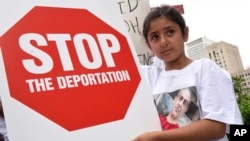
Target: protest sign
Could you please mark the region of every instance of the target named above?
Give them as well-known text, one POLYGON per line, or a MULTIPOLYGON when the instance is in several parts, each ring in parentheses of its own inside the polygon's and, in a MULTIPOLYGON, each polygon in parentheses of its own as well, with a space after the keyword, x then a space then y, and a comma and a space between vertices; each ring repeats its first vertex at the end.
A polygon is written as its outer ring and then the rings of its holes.
POLYGON ((93 141, 101 140, 128 141, 142 132, 160 129, 158 118, 150 92, 140 70, 140 66, 134 46, 123 22, 116 0, 103 1, 95 0, 90 1, 70 0, 60 1, 40 0, 36 1, 28 0, 24 2, 22 1, 10 0, 7 2, 1 2, 0 7, 1 10, 0 17, 1 24, 0 29, 0 79, 1 85, 0 89, 1 93, 9 136, 11 141, 18 141, 22 140, 29 141, 56 141, 54 140, 67 141, 71 140, 80 141, 84 140, 93 141))
POLYGON ((143 38, 142 32, 144 19, 146 16, 150 11, 150 9, 149 0, 117 0, 121 15, 122 15, 126 28, 130 35, 133 42, 134 46, 136 50, 137 55, 141 64, 146 65, 151 65, 153 62, 153 58, 152 60, 153 55, 146 44, 145 45, 145 41, 143 38))

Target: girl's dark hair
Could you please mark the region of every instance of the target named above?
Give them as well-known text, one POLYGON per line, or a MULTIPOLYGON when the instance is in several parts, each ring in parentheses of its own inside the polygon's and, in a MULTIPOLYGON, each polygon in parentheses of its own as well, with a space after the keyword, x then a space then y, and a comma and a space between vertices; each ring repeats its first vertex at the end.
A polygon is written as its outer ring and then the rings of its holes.
POLYGON ((144 21, 143 26, 143 35, 146 41, 148 41, 147 39, 148 31, 149 33, 149 28, 151 21, 162 16, 163 16, 174 22, 178 24, 181 30, 183 36, 185 35, 185 31, 184 30, 186 26, 185 20, 184 19, 180 13, 173 7, 168 5, 164 5, 164 6, 154 8, 149 12, 144 21))

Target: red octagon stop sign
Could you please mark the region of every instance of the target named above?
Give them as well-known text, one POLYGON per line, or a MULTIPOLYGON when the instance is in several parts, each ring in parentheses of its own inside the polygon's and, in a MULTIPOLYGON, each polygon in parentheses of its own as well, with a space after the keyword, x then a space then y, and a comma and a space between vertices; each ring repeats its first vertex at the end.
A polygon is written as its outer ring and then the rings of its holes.
POLYGON ((141 78, 133 57, 126 37, 87 10, 79 9, 48 7, 35 7, 2 36, 0 41, 9 88, 10 96, 64 128, 70 131, 97 125, 122 119, 124 118, 135 93, 140 82, 141 78))

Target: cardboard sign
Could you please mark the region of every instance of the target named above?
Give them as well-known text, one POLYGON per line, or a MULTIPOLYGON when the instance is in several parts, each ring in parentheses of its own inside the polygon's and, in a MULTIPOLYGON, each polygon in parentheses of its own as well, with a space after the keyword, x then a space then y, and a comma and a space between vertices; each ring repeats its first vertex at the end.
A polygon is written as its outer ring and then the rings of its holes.
POLYGON ((138 57, 141 64, 146 65, 151 65, 153 62, 153 58, 152 60, 153 55, 146 44, 143 36, 142 33, 144 19, 148 13, 149 12, 150 12, 149 0, 117 0, 118 5, 122 16, 123 17, 126 28, 130 35, 136 51, 138 57))
POLYGON ((102 1, 97 0, 87 1, 72 0, 62 1, 57 1, 41 0, 37 1, 27 0, 25 3, 13 0, 0 3, 1 12, 0 17, 1 24, 0 29, 0 44, 1 48, 0 57, 0 70, 1 94, 9 137, 11 141, 18 141, 22 140, 29 141, 70 141, 68 140, 80 141, 84 140, 93 141, 107 140, 112 141, 128 141, 144 131, 160 130, 157 112, 155 109, 152 96, 140 71, 139 63, 131 40, 119 13, 113 11, 119 11, 116 0, 102 1))

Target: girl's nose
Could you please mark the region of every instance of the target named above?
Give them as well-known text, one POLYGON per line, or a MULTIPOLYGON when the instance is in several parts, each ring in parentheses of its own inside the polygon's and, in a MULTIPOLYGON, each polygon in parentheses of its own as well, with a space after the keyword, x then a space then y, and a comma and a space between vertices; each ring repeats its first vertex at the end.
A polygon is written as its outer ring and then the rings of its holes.
POLYGON ((168 41, 163 37, 165 36, 162 36, 160 42, 161 40, 161 47, 167 47, 168 45, 168 41))

